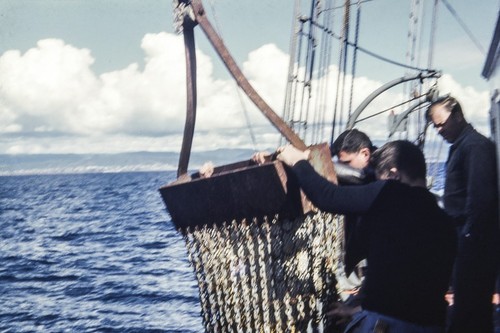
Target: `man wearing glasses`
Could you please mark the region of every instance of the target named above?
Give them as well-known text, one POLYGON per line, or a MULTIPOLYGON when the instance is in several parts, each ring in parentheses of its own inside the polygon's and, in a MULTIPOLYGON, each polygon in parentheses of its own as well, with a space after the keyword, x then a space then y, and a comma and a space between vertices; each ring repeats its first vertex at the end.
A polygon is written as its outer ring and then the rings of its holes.
POLYGON ((426 113, 427 120, 432 123, 442 137, 451 144, 446 165, 446 174, 444 198, 444 209, 455 219, 458 235, 458 246, 452 282, 454 294, 454 304, 451 316, 449 332, 493 332, 492 301, 499 259, 499 240, 497 171, 494 143, 478 132, 466 121, 460 105, 455 98, 448 96, 437 99, 429 106, 426 113))

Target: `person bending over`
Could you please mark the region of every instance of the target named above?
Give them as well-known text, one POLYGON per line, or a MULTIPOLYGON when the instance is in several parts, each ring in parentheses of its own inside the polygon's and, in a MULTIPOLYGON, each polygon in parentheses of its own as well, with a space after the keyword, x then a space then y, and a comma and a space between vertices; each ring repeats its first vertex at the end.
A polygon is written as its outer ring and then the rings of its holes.
POLYGON ((278 149, 278 159, 291 167, 307 197, 321 210, 333 213, 362 215, 362 225, 360 232, 365 240, 367 257, 369 267, 365 280, 364 292, 365 296, 362 302, 362 310, 354 315, 352 320, 347 326, 345 332, 365 333, 378 329, 401 332, 442 333, 445 329, 445 320, 447 304, 444 297, 447 290, 455 253, 456 237, 450 217, 438 206, 434 197, 426 188, 426 165, 422 152, 410 142, 401 140, 387 143, 373 154, 372 161, 377 181, 365 185, 347 186, 336 186, 317 173, 307 161, 309 150, 303 152, 289 145, 278 149))

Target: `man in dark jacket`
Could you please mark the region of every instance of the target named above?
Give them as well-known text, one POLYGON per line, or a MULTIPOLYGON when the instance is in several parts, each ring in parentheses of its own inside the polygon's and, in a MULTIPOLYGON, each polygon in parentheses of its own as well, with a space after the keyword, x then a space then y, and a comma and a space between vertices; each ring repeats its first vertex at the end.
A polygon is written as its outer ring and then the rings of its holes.
POLYGON ((492 300, 499 259, 499 239, 497 171, 494 143, 476 131, 465 119, 460 105, 454 97, 444 97, 438 99, 429 106, 426 114, 428 121, 432 122, 440 135, 451 145, 446 166, 446 175, 444 195, 444 209, 454 218, 458 234, 458 250, 452 282, 454 297, 454 303, 451 318, 450 332, 493 333, 492 300))
MULTIPOLYGON (((361 234, 358 230, 362 227, 361 217, 357 215, 349 214, 344 216, 344 269, 345 275, 340 273, 337 277, 340 286, 349 288, 359 288, 357 292, 350 296, 343 302, 332 304, 333 309, 329 312, 333 315, 335 324, 340 325, 350 320, 353 314, 359 311, 363 295, 362 277, 365 275, 367 267, 365 262, 363 261, 366 257, 364 242, 361 234)), ((336 156, 335 170, 339 184, 344 185, 365 184, 375 180, 375 176, 369 162, 372 154, 376 148, 373 144, 368 135, 363 132, 356 129, 349 129, 341 133, 333 143, 330 148, 332 156, 336 156)))
POLYGON ((439 207, 434 197, 426 188, 426 165, 422 152, 414 145, 407 141, 395 141, 386 144, 375 152, 372 157, 377 181, 365 185, 347 186, 337 186, 320 176, 307 161, 309 151, 302 152, 289 145, 279 149, 278 159, 292 167, 301 187, 307 196, 319 209, 333 213, 348 214, 361 214, 363 227, 360 231, 366 239, 366 251, 369 268, 365 280, 365 296, 362 303, 363 310, 355 315, 345 331, 360 333, 380 331, 435 333, 444 332, 446 310, 447 306, 444 297, 447 290, 454 259, 456 238, 451 219, 439 207))

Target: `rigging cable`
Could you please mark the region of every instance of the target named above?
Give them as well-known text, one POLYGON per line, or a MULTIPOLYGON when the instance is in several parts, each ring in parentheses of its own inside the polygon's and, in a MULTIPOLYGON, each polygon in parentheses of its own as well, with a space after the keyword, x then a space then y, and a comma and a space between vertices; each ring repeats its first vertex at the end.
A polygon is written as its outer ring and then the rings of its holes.
MULTIPOLYGON (((435 33, 437 25, 438 11, 439 7, 438 6, 439 0, 435 0, 433 9, 432 13, 431 26, 429 42, 429 49, 427 62, 428 66, 432 66, 433 62, 434 49, 435 45, 435 33)), ((426 143, 425 142, 425 137, 427 134, 427 130, 426 132, 427 127, 423 127, 426 129, 422 132, 424 137, 422 142, 426 143)), ((431 147, 429 154, 430 153, 431 154, 435 151, 435 147, 431 147)), ((422 149, 424 148, 423 146, 422 149)))
MULTIPOLYGON (((339 100, 340 82, 342 77, 343 69, 343 64, 345 64, 344 57, 347 55, 345 51, 346 47, 348 44, 348 37, 346 34, 348 30, 347 27, 349 7, 349 0, 345 0, 343 28, 341 33, 342 35, 339 39, 340 43, 339 58, 338 72, 337 79, 336 92, 334 110, 333 115, 331 136, 330 138, 330 142, 332 145, 334 140, 335 134, 335 128, 337 120, 337 114, 339 114, 339 122, 342 122, 342 100, 340 107, 341 111, 337 111, 339 104, 339 100)), ((328 33, 329 33, 329 30, 324 30, 328 33)), ((336 36, 333 33, 332 36, 336 36)))
MULTIPOLYGON (((400 67, 411 69, 421 72, 434 72, 437 70, 426 68, 422 68, 411 66, 398 62, 377 54, 351 42, 347 41, 347 44, 352 47, 366 54, 378 59, 400 67)), ((332 31, 325 27, 316 23, 317 26, 322 29, 333 37, 337 39, 343 38, 337 35, 332 31)))
MULTIPOLYGON (((315 138, 317 134, 317 123, 318 111, 316 106, 317 98, 311 101, 315 105, 312 109, 312 123, 308 126, 311 130, 311 138, 310 142, 316 142, 315 138)), ((320 56, 319 61, 317 77, 317 83, 315 87, 316 93, 320 90, 323 84, 322 78, 322 74, 323 66, 322 68, 323 53, 319 52, 320 56)), ((310 19, 315 20, 319 20, 320 13, 322 12, 320 8, 320 2, 317 0, 314 16, 315 17, 310 19)), ((309 116, 307 116, 305 121, 309 121, 309 116)), ((321 38, 323 38, 323 34, 321 34, 321 38)), ((310 100, 311 98, 313 96, 310 96, 310 100)))
POLYGON ((437 24, 438 4, 439 0, 435 0, 434 4, 434 8, 432 17, 431 28, 431 32, 429 44, 428 65, 428 67, 432 66, 433 58, 433 54, 435 43, 435 33, 437 24))
POLYGON ((447 0, 441 0, 446 7, 455 18, 469 37, 480 51, 484 54, 485 54, 484 48, 482 46, 479 42, 474 36, 470 30, 459 16, 452 6, 449 4, 447 0))
MULTIPOLYGON (((406 61, 407 65, 413 66, 417 66, 418 62, 415 55, 418 53, 417 46, 417 37, 419 34, 418 23, 420 19, 420 10, 422 6, 422 2, 419 0, 413 0, 411 3, 409 19, 408 30, 408 41, 406 55, 406 61)), ((423 82, 410 81, 412 82, 406 82, 403 86, 403 92, 402 99, 416 94, 418 88, 418 93, 421 93, 421 89, 423 82)), ((406 124, 404 129, 405 133, 405 139, 408 139, 410 133, 406 124)), ((405 75, 410 75, 412 74, 408 69, 405 75)), ((408 123, 411 122, 411 118, 407 117, 406 119, 408 123)), ((410 124, 409 128, 412 128, 412 125, 410 124)), ((418 126, 418 118, 417 122, 416 126, 418 126)))
MULTIPOLYGON (((290 57, 288 71, 288 76, 285 95, 285 100, 283 110, 283 119, 287 122, 289 126, 293 129, 293 118, 295 102, 294 96, 297 83, 297 74, 295 70, 295 58, 297 50, 297 38, 302 28, 301 29, 302 22, 299 27, 300 0, 295 0, 294 13, 292 19, 292 28, 289 47, 289 51, 290 57), (292 98, 294 99, 292 103, 292 98)), ((280 140, 279 145, 283 145, 284 136, 280 136, 280 140)))
MULTIPOLYGON (((424 6, 424 0, 420 4, 419 13, 419 17, 421 17, 419 26, 417 24, 417 32, 418 42, 417 46, 418 54, 419 55, 416 59, 416 66, 418 67, 422 61, 421 57, 422 51, 421 53, 423 42, 423 34, 422 32, 424 28, 425 15, 424 6)), ((426 122, 422 121, 424 117, 421 116, 421 114, 418 114, 416 121, 417 122, 415 135, 418 139, 419 134, 422 130, 422 127, 425 127, 426 122)), ((414 87, 419 87, 418 93, 422 95, 423 91, 428 89, 424 87, 424 82, 421 82, 420 86, 415 83, 414 87)), ((414 94, 416 94, 418 90, 414 89, 414 94)), ((428 85, 426 80, 425 87, 429 86, 428 85)), ((429 69, 431 64, 428 64, 429 69)))
MULTIPOLYGON (((352 106, 354 89, 354 83, 356 70, 357 58, 357 49, 355 48, 353 52, 353 60, 351 72, 351 78, 350 97, 349 101, 348 114, 349 118, 350 118, 352 110, 352 106)), ((356 19, 355 38, 354 44, 356 45, 358 44, 359 36, 360 21, 361 9, 361 4, 360 0, 358 0, 357 7, 356 19)))
MULTIPOLYGON (((305 76, 306 74, 304 70, 302 74, 301 73, 302 52, 303 37, 305 36, 304 30, 305 22, 308 20, 303 17, 299 17, 300 24, 300 28, 298 33, 299 37, 299 44, 297 48, 298 55, 297 56, 297 66, 295 69, 296 73, 295 78, 295 82, 292 95, 294 100, 291 103, 292 110, 289 122, 292 129, 296 129, 297 125, 298 125, 300 120, 302 107, 303 107, 302 100, 300 101, 299 114, 299 121, 296 121, 297 106, 297 102, 300 86, 299 88, 299 84, 303 86, 306 82, 305 76)), ((299 132, 300 127, 295 131, 299 132)), ((302 87, 302 91, 304 91, 304 87, 302 87)))
MULTIPOLYGON (((342 122, 344 115, 344 102, 345 92, 346 78, 347 68, 348 50, 349 52, 348 45, 349 34, 350 22, 350 0, 346 0, 345 4, 344 19, 344 28, 345 30, 344 34, 343 49, 344 55, 343 53, 342 76, 342 93, 341 91, 342 100, 341 98, 340 121, 342 122)), ((347 122, 347 119, 344 120, 347 122)))
MULTIPOLYGON (((325 63, 326 63, 325 68, 326 73, 325 82, 326 82, 324 90, 324 98, 321 100, 324 101, 323 105, 323 109, 321 113, 321 117, 320 126, 321 131, 320 136, 318 141, 325 141, 325 128, 324 124, 326 124, 326 120, 327 106, 329 105, 328 101, 330 96, 329 92, 330 78, 330 68, 329 64, 331 63, 332 54, 331 50, 332 50, 333 45, 331 37, 327 34, 323 32, 324 38, 329 42, 325 44, 327 55, 325 63)), ((323 14, 329 19, 327 21, 329 26, 333 27, 335 20, 335 14, 329 11, 323 14)), ((331 8, 332 1, 335 3, 335 0, 329 0, 329 4, 331 8)))
MULTIPOLYGON (((328 7, 330 8, 323 10, 326 11, 335 11, 335 10, 344 8, 345 5, 341 5, 343 6, 338 6, 328 7)), ((358 4, 360 4, 373 1, 375 0, 364 0, 362 1, 358 1, 358 4)), ((350 4, 350 6, 354 6, 354 4, 350 4)))
POLYGON ((299 84, 302 85, 305 83, 305 78, 301 76, 301 72, 302 52, 302 48, 304 33, 304 27, 305 21, 303 17, 299 18, 300 24, 300 28, 298 33, 299 39, 299 43, 297 49, 297 65, 295 69, 295 80, 293 90, 293 100, 291 103, 292 110, 290 118, 290 127, 295 129, 297 122, 295 121, 297 110, 297 103, 299 87, 299 84))
POLYGON ((364 118, 358 119, 357 118, 356 123, 362 122, 363 121, 374 117, 384 113, 392 110, 397 107, 407 104, 412 101, 419 99, 427 94, 423 94, 419 96, 414 96, 414 97, 408 100, 401 103, 395 105, 391 107, 373 114, 368 116, 364 118))
MULTIPOLYGON (((252 142, 253 150, 256 151, 258 150, 255 136, 246 105, 243 99, 241 94, 241 90, 237 84, 238 83, 234 82, 236 91, 240 102, 245 119, 248 131, 252 142)), ((216 29, 218 31, 218 35, 219 35, 222 41, 223 39, 218 19, 216 13, 214 0, 210 0, 210 7, 212 11, 216 29)))
MULTIPOLYGON (((319 54, 318 77, 317 79, 318 83, 316 87, 316 96, 318 96, 315 100, 315 106, 313 109, 313 116, 312 125, 311 142, 318 142, 319 120, 320 115, 322 107, 322 100, 324 92, 325 81, 324 79, 326 74, 324 65, 325 61, 326 53, 322 50, 326 42, 324 32, 321 35, 321 43, 320 41, 321 48, 319 54)), ((326 11, 319 9, 316 14, 316 19, 319 19, 320 14, 326 11)), ((327 17, 323 16, 324 25, 329 25, 326 21, 327 17)))
MULTIPOLYGON (((322 31, 320 44, 321 48, 319 51, 320 55, 318 72, 318 84, 316 90, 316 94, 313 123, 312 129, 311 142, 320 142, 324 140, 324 125, 326 112, 328 103, 329 89, 329 78, 330 74, 329 67, 331 55, 330 48, 331 50, 331 37, 322 31)), ((332 12, 325 9, 323 10, 319 10, 316 15, 319 20, 319 15, 321 15, 325 26, 331 26, 333 22, 332 16, 332 12)), ((325 6, 325 8, 330 8, 332 0, 328 0, 328 2, 325 6)))
POLYGON ((245 101, 243 99, 242 90, 237 87, 236 89, 240 102, 247 125, 248 131, 249 129, 249 134, 251 138, 253 149, 255 151, 257 151, 257 145, 255 135, 251 123, 248 111, 246 107, 245 101))
POLYGON ((308 22, 308 37, 306 63, 306 75, 307 77, 302 94, 303 103, 301 104, 304 105, 305 103, 305 111, 303 116, 301 108, 300 121, 302 125, 303 133, 303 137, 305 141, 307 132, 312 93, 312 83, 314 71, 314 64, 316 49, 316 38, 314 32, 315 26, 311 23, 313 23, 315 19, 316 13, 320 7, 321 0, 316 0, 312 2, 310 14, 308 22), (306 89, 307 87, 307 97, 305 97, 306 89))

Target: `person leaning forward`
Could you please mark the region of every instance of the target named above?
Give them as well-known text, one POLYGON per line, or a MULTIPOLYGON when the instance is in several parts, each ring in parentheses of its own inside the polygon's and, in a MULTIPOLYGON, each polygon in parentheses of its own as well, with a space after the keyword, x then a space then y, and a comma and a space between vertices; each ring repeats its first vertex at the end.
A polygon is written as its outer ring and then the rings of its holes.
POLYGON ((444 297, 447 290, 455 254, 456 236, 451 219, 438 205, 434 197, 425 186, 426 165, 422 152, 414 145, 407 141, 394 141, 386 144, 373 154, 372 159, 377 181, 365 185, 347 186, 338 186, 328 181, 316 172, 307 161, 309 151, 301 151, 291 146, 278 148, 278 159, 291 167, 306 195, 319 209, 333 213, 348 214, 359 214, 363 216, 361 230, 367 241, 367 258, 369 267, 365 279, 365 296, 362 303, 362 311, 355 314, 352 321, 347 325, 345 332, 356 333, 373 332, 375 328, 384 328, 389 332, 393 331, 411 333, 444 333, 447 304, 444 297))
POLYGON ((330 149, 332 157, 336 155, 338 163, 335 163, 335 168, 337 175, 340 184, 358 184, 367 183, 375 180, 372 169, 369 164, 369 162, 371 155, 376 148, 372 143, 368 135, 363 132, 356 129, 350 129, 341 133, 331 145, 330 149), (343 166, 347 166, 349 168, 343 168, 343 166))
MULTIPOLYGON (((333 303, 329 312, 332 316, 332 328, 337 330, 348 322, 356 312, 360 311, 360 305, 364 296, 363 277, 366 273, 367 268, 366 263, 365 242, 358 231, 362 226, 361 217, 355 214, 349 214, 344 216, 344 262, 343 268, 346 275, 341 274, 337 277, 339 286, 358 288, 356 292, 352 294, 342 302, 333 303)), ((372 143, 368 135, 357 129, 349 129, 341 133, 335 140, 330 147, 331 154, 336 158, 335 169, 339 185, 346 185, 365 184, 375 180, 375 176, 372 168, 369 162, 372 154, 376 148, 372 143)))

